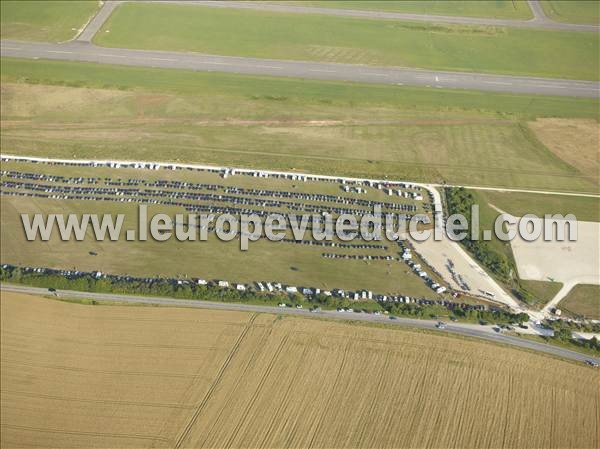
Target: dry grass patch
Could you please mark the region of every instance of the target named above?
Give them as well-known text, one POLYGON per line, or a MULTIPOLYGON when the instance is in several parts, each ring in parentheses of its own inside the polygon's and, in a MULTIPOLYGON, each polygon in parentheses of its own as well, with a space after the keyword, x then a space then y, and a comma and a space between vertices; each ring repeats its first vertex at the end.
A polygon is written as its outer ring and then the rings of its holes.
POLYGON ((535 121, 529 123, 529 127, 533 130, 538 139, 558 157, 574 167, 596 184, 600 186, 600 123, 595 120, 577 119, 540 118, 535 121))
POLYGON ((57 302, 19 294, 2 294, 2 447, 112 447, 277 448, 281 447, 348 448, 442 448, 451 447, 538 448, 542 447, 575 448, 597 447, 600 394, 600 378, 589 368, 531 353, 485 343, 409 331, 308 319, 190 309, 87 306, 57 302))
MULTIPOLYGON (((22 119, 29 118, 45 114, 57 115, 66 114, 76 118, 77 111, 87 113, 98 109, 107 110, 133 97, 133 93, 116 90, 88 88, 78 88, 58 86, 29 85, 25 88, 19 84, 2 83, 0 89, 2 101, 0 109, 3 118, 10 117, 22 119)), ((114 112, 122 114, 122 109, 114 112)))
POLYGON ((589 319, 600 319, 600 285, 581 284, 575 286, 561 302, 558 307, 568 312, 573 315, 579 316, 583 316, 589 319))
MULTIPOLYGON (((4 63, 1 99, 1 147, 3 153, 48 157, 112 159, 162 160, 279 170, 380 178, 472 185, 487 185, 533 189, 592 192, 597 187, 589 178, 545 148, 521 122, 517 113, 497 114, 484 105, 470 106, 471 97, 456 104, 445 104, 447 94, 436 93, 434 105, 423 103, 423 96, 413 100, 405 90, 386 93, 384 99, 378 89, 364 93, 355 86, 338 93, 332 84, 318 84, 311 91, 306 83, 278 87, 279 80, 254 80, 249 84, 220 79, 206 80, 196 73, 193 82, 163 79, 160 85, 150 88, 133 88, 132 84, 149 77, 142 74, 125 84, 123 76, 107 76, 100 81, 87 84, 95 88, 10 83, 27 79, 49 82, 47 69, 35 77, 30 67, 16 79, 6 77, 4 63), (114 79, 119 79, 127 90, 115 89, 114 79)), ((79 66, 60 72, 60 79, 69 80, 69 85, 83 85, 87 82, 69 78, 83 69, 79 66)), ((95 76, 107 67, 92 66, 95 76)), ((561 111, 573 114, 568 105, 561 104, 561 111)), ((558 107, 542 114, 555 116, 558 107)), ((489 100, 494 108, 500 108, 501 102, 489 100)), ((578 104, 577 113, 585 113, 585 108, 578 104)))

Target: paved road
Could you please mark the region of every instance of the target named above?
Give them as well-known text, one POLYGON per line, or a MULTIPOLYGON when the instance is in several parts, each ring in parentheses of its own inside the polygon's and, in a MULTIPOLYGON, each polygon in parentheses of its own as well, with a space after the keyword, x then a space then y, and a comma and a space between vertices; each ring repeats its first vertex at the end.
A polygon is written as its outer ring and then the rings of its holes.
POLYGON ((585 31, 596 32, 600 31, 600 27, 596 25, 574 24, 555 22, 547 17, 538 1, 530 0, 529 3, 535 18, 528 20, 519 20, 452 16, 375 11, 330 8, 296 5, 274 4, 238 1, 203 0, 148 0, 153 3, 174 3, 189 6, 200 6, 220 8, 228 8, 252 10, 258 10, 288 13, 315 14, 335 16, 387 20, 399 20, 451 24, 490 26, 498 26, 569 31, 585 31))
POLYGON ((503 192, 528 193, 536 194, 555 195, 582 197, 586 197, 600 199, 600 194, 593 193, 571 192, 539 190, 527 189, 522 189, 499 187, 474 186, 447 184, 428 184, 431 186, 436 188, 449 187, 462 187, 466 189, 503 192))
MULTIPOLYGON (((168 306, 176 306, 196 308, 293 315, 338 319, 343 320, 354 320, 388 324, 422 329, 435 330, 436 321, 404 318, 397 318, 393 320, 384 315, 377 316, 372 314, 329 311, 312 312, 293 308, 287 308, 215 302, 196 300, 182 300, 157 297, 135 296, 112 294, 91 293, 67 290, 63 290, 56 292, 62 297, 91 299, 102 302, 119 302, 168 306)), ((449 323, 444 332, 478 338, 530 350, 543 352, 555 356, 571 360, 583 362, 592 359, 600 362, 600 359, 588 356, 577 352, 516 337, 496 333, 490 326, 483 326, 460 323, 449 323)), ((16 285, 0 284, 0 290, 20 293, 49 295, 48 289, 16 285)))
POLYGON ((105 1, 105 2, 98 12, 86 26, 84 30, 77 36, 76 40, 84 42, 91 42, 94 36, 102 26, 112 13, 122 2, 118 1, 105 1))
POLYGON ((544 307, 541 312, 548 316, 553 316, 552 311, 556 308, 560 308, 560 303, 571 291, 575 286, 588 284, 589 285, 598 285, 598 276, 594 275, 581 275, 567 280, 563 282, 563 285, 557 293, 544 307))
POLYGON ((598 98, 600 94, 600 84, 596 82, 526 77, 438 71, 391 67, 368 66, 344 64, 275 60, 226 56, 220 56, 195 53, 138 50, 118 48, 102 48, 86 42, 76 41, 60 44, 23 42, 15 41, 1 41, 0 46, 1 57, 79 61, 121 65, 224 72, 252 75, 259 75, 370 83, 457 89, 470 89, 499 92, 598 98))

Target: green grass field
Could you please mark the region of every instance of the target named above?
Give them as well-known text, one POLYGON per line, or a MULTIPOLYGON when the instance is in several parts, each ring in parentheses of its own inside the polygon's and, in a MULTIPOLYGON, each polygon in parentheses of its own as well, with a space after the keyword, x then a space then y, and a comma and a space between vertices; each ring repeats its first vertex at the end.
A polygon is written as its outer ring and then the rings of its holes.
POLYGON ((584 316, 589 319, 600 319, 600 286, 596 285, 576 285, 571 291, 560 303, 558 307, 573 315, 580 316, 584 316))
MULTIPOLYGON (((335 248, 274 242, 263 240, 250 243, 248 251, 240 252, 238 239, 224 243, 210 233, 208 241, 179 242, 174 238, 166 242, 158 242, 149 237, 147 241, 125 241, 125 230, 117 242, 97 242, 89 229, 84 241, 61 241, 56 230, 49 242, 26 241, 20 214, 50 213, 73 214, 94 213, 125 214, 123 229, 137 229, 137 205, 129 203, 3 196, 0 200, 2 208, 0 234, 2 245, 0 253, 1 262, 24 266, 40 266, 141 276, 198 277, 205 279, 225 279, 231 282, 276 281, 292 285, 318 287, 323 289, 342 288, 348 290, 367 288, 382 294, 398 293, 420 297, 436 296, 405 263, 396 261, 333 260, 321 257, 323 252, 398 256, 398 246, 382 241, 389 249, 369 249, 335 248)), ((279 189, 297 192, 335 194, 341 194, 340 184, 320 182, 299 183, 291 180, 259 179, 243 176, 236 176, 223 180, 218 174, 163 171, 158 172, 121 169, 66 167, 8 162, 3 164, 3 169, 68 176, 158 179, 165 179, 235 186, 247 188, 279 189)), ((186 212, 182 207, 155 205, 149 207, 149 217, 158 212, 173 215, 186 212)), ((382 199, 389 200, 381 191, 370 189, 370 193, 359 198, 382 199)), ((276 212, 290 213, 283 207, 276 212)))
POLYGON ((3 0, 0 2, 1 14, 1 31, 0 35, 2 39, 12 39, 32 41, 40 41, 59 42, 72 39, 94 14, 99 6, 99 1, 61 1, 3 0))
POLYGON ((578 197, 529 193, 504 192, 486 191, 479 191, 481 197, 498 208, 515 216, 522 216, 526 214, 534 214, 541 217, 547 214, 573 214, 581 221, 600 221, 600 199, 589 197, 578 197))
POLYGON ((460 16, 511 19, 522 19, 526 20, 532 18, 531 10, 525 1, 495 0, 464 1, 446 0, 411 1, 404 0, 400 1, 342 1, 336 0, 308 1, 278 2, 268 2, 299 5, 346 9, 384 11, 404 13, 460 16))
POLYGON ((521 280, 520 284, 523 289, 534 297, 536 301, 533 305, 540 309, 557 294, 562 286, 562 283, 556 282, 543 281, 521 280))
MULTIPOLYGON (((480 209, 480 230, 488 229, 493 231, 495 221, 499 213, 491 207, 489 205, 481 191, 473 190, 469 190, 475 199, 475 203, 479 205, 480 209)), ((490 248, 497 253, 502 255, 511 265, 514 265, 514 258, 510 244, 510 243, 501 241, 493 235, 494 238, 488 242, 490 248)))
POLYGON ((597 1, 591 0, 542 0, 542 6, 546 14, 555 21, 571 23, 594 24, 600 23, 600 6, 597 1))
POLYGON ((595 80, 599 79, 599 45, 596 33, 560 32, 517 29, 497 27, 447 26, 419 23, 409 23, 312 15, 288 14, 257 11, 244 11, 213 8, 194 8, 186 6, 127 3, 119 7, 96 36, 96 43, 101 46, 165 50, 190 51, 224 55, 410 67, 595 80))
POLYGON ((487 94, 298 80, 253 77, 54 62, 4 60, 2 66, 2 151, 8 153, 69 157, 126 157, 147 160, 169 160, 364 176, 412 180, 575 191, 594 191, 594 184, 576 170, 556 157, 535 139, 525 125, 524 120, 557 114, 597 117, 597 102, 589 100, 487 94), (81 87, 48 86, 58 84, 81 87))
POLYGON ((345 112, 346 116, 353 117, 362 113, 366 117, 373 117, 380 110, 382 114, 392 113, 404 117, 435 113, 449 117, 469 115, 476 116, 515 117, 521 120, 531 120, 540 117, 590 118, 600 120, 600 102, 594 99, 510 94, 461 90, 416 88, 412 87, 321 81, 301 79, 268 77, 120 66, 101 64, 3 58, 0 70, 3 82, 15 82, 125 90, 138 90, 161 93, 183 95, 197 94, 210 104, 209 112, 216 115, 237 110, 232 104, 239 104, 239 114, 256 116, 262 112, 265 116, 275 113, 284 117, 307 117, 339 115, 345 112), (246 112, 248 100, 252 100, 252 105, 259 105, 246 112), (224 106, 215 109, 214 99, 218 99, 224 106))

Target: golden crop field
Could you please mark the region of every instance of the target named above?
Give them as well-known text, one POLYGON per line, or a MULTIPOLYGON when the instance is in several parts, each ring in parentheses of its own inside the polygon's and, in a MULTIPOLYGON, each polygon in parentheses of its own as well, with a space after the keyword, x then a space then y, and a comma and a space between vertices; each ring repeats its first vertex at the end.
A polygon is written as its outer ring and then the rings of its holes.
POLYGON ((305 318, 164 307, 93 306, 67 303, 25 295, 3 293, 1 300, 1 444, 2 448, 33 447, 115 448, 119 447, 234 448, 389 448, 591 448, 598 447, 600 427, 600 376, 593 369, 539 355, 486 343, 433 334, 305 318))

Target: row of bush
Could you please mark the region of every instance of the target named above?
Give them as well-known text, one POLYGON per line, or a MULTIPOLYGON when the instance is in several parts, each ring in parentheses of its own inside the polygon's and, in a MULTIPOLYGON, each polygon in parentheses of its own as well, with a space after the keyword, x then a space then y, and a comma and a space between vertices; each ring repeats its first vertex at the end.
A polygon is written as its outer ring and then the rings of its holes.
POLYGON ((449 214, 460 214, 466 218, 469 227, 467 233, 467 238, 461 242, 475 257, 480 262, 497 276, 505 281, 510 280, 512 270, 511 265, 504 254, 499 253, 490 247, 489 242, 482 240, 482 234, 483 230, 480 228, 478 239, 475 240, 471 239, 471 207, 477 203, 472 193, 462 187, 458 188, 446 188, 446 198, 449 214))
POLYGON ((453 303, 449 306, 435 305, 423 305, 415 303, 378 303, 374 301, 355 301, 342 297, 329 296, 322 294, 306 297, 298 293, 289 295, 281 292, 276 293, 256 292, 251 290, 241 291, 231 288, 223 288, 213 285, 199 285, 191 281, 160 278, 140 279, 117 276, 98 276, 88 273, 72 274, 68 275, 57 272, 47 272, 41 273, 13 266, 2 266, 0 270, 0 281, 24 284, 37 287, 61 290, 72 290, 88 292, 156 296, 186 299, 245 303, 243 302, 262 303, 271 305, 283 302, 292 306, 304 303, 308 303, 316 307, 355 309, 372 312, 377 310, 386 311, 393 315, 421 318, 430 318, 449 315, 472 320, 484 320, 491 323, 523 322, 529 320, 527 314, 513 314, 500 310, 465 310, 461 304, 453 303))

